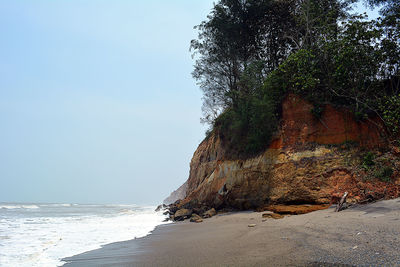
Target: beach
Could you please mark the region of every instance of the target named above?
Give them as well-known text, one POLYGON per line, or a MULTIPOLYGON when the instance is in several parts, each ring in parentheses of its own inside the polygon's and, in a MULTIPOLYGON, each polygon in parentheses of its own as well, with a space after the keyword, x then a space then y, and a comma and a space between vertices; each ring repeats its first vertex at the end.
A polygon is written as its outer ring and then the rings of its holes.
POLYGON ((151 235, 134 240, 109 244, 100 249, 81 254, 65 259, 67 267, 76 266, 396 266, 400 264, 400 199, 393 199, 370 204, 353 206, 346 210, 339 212, 334 212, 334 207, 302 215, 286 216, 282 219, 268 219, 262 218, 263 212, 236 212, 219 214, 200 223, 182 222, 158 226, 151 235))

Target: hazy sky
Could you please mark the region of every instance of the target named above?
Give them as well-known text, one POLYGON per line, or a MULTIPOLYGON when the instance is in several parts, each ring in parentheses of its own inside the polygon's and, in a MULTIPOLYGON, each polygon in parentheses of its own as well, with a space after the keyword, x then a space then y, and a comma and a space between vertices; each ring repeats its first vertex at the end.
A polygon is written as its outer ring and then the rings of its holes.
POLYGON ((187 179, 191 156, 204 135, 204 127, 198 122, 201 115, 201 93, 191 76, 193 62, 189 50, 189 41, 197 36, 192 27, 204 20, 212 7, 212 0, 92 1, 88 0, 60 1, 28 1, 0 0, 0 201, 9 202, 117 203, 155 204, 160 202, 187 179))
POLYGON ((204 135, 204 127, 198 122, 201 115, 201 93, 190 75, 193 63, 189 51, 189 43, 196 35, 193 26, 203 21, 212 7, 212 1, 205 0, 97 1, 15 1, 0 1, 0 201, 38 202, 117 203, 158 203, 187 179, 191 156, 204 135))

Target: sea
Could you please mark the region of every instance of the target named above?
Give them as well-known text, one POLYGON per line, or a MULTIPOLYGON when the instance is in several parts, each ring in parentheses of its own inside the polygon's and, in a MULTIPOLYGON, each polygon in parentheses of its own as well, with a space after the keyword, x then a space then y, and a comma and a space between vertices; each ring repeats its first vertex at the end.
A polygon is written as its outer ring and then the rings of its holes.
POLYGON ((14 267, 35 266, 61 266, 65 263, 61 259, 91 250, 99 248, 103 245, 110 243, 143 237, 151 233, 157 225, 164 224, 165 215, 162 215, 163 211, 155 212, 155 206, 119 205, 59 204, 19 203, 0 203, 0 266, 14 267))

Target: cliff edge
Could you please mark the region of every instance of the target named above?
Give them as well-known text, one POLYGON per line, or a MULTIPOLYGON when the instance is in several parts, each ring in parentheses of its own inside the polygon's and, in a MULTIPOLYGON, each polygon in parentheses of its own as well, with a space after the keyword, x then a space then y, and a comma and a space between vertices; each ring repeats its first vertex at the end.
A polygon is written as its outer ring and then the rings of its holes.
POLYGON ((383 125, 378 118, 370 118, 364 121, 356 121, 351 112, 345 109, 339 109, 327 104, 320 118, 316 118, 312 113, 313 105, 297 96, 290 93, 282 102, 282 114, 279 129, 269 146, 262 154, 246 159, 232 159, 227 156, 223 141, 218 134, 213 133, 200 144, 195 152, 191 161, 189 178, 170 201, 180 199, 180 205, 187 203, 217 208, 251 209, 273 204, 329 204, 336 201, 345 191, 349 192, 348 202, 361 202, 384 198, 391 198, 400 196, 400 186, 399 171, 400 163, 398 155, 399 149, 390 145, 387 139, 383 125))

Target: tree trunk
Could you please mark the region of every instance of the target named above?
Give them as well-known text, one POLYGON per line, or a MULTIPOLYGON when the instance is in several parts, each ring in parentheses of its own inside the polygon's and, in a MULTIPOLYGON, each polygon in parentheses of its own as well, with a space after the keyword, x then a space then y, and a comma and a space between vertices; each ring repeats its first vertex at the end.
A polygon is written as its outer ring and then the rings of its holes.
POLYGON ((342 210, 343 206, 343 205, 346 201, 347 195, 348 197, 348 192, 345 192, 337 206, 335 210, 335 212, 338 212, 342 210))

